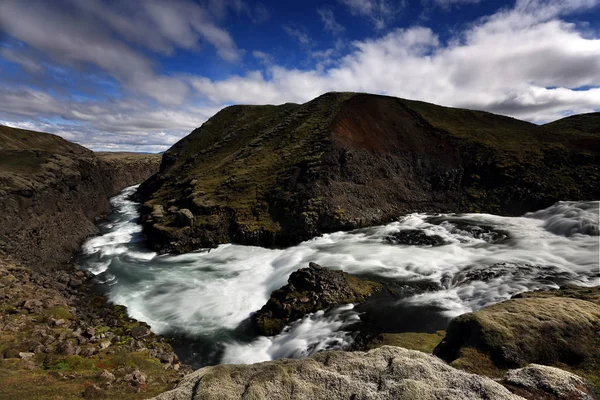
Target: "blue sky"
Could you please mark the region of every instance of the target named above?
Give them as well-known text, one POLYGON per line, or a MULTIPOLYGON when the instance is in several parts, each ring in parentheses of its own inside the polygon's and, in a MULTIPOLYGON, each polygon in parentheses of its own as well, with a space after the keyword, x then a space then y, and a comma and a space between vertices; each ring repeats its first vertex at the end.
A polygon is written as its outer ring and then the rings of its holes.
POLYGON ((305 102, 327 91, 357 91, 387 94, 445 105, 480 109, 541 123, 578 113, 600 110, 600 0, 527 0, 505 1, 479 0, 340 0, 299 2, 232 0, 121 1, 117 0, 1 0, 0 5, 0 124, 56 133, 96 150, 163 151, 226 105, 305 102))

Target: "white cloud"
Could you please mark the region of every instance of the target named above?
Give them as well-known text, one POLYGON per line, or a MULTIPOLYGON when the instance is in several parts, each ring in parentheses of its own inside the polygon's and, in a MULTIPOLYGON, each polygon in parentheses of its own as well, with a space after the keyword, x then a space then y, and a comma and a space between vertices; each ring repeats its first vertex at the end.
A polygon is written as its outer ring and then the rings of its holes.
POLYGON ((306 29, 300 26, 284 25, 283 28, 286 33, 290 36, 298 40, 301 45, 305 46, 309 46, 311 43, 310 37, 306 31, 306 29))
POLYGON ((332 8, 322 7, 316 10, 324 24, 324 28, 329 31, 335 35, 342 33, 346 29, 336 21, 332 8))
POLYGON ((582 1, 579 8, 570 3, 557 10, 555 3, 545 2, 535 15, 524 12, 521 4, 512 10, 504 10, 473 25, 448 45, 442 45, 433 31, 422 26, 404 30, 398 29, 380 38, 354 42, 352 51, 331 68, 304 71, 274 66, 269 69, 271 78, 267 80, 259 71, 219 81, 204 79, 193 87, 202 95, 207 95, 214 103, 280 103, 288 101, 303 102, 329 90, 374 92, 427 101, 450 106, 460 106, 488 110, 540 122, 560 118, 566 112, 590 112, 600 107, 598 89, 578 90, 572 89, 588 86, 600 86, 600 39, 585 38, 575 25, 548 16, 590 8, 592 3, 582 1))
POLYGON ((178 79, 157 74, 153 62, 141 52, 128 45, 127 42, 138 43, 169 55, 175 47, 195 49, 201 38, 214 46, 218 54, 225 60, 234 61, 239 60, 240 52, 228 33, 211 22, 205 11, 197 4, 183 0, 167 3, 151 0, 135 3, 116 3, 122 8, 111 8, 103 2, 96 0, 69 0, 76 12, 66 13, 58 5, 33 0, 25 2, 11 1, 0 3, 0 29, 49 57, 56 63, 71 66, 91 64, 100 68, 118 80, 126 87, 168 105, 182 104, 188 93, 188 87, 178 79), (120 39, 111 34, 111 29, 120 39))
POLYGON ((344 4, 353 15, 367 17, 373 24, 377 30, 385 29, 388 24, 394 20, 396 15, 406 6, 406 1, 374 0, 338 0, 343 4, 344 4))

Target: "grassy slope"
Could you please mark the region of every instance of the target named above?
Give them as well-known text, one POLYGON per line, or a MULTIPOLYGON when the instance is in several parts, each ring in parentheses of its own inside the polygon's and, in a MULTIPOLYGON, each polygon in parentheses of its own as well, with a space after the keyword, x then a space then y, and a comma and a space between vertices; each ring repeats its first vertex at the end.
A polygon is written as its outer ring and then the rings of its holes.
MULTIPOLYGON (((300 162, 317 164, 324 149, 323 142, 327 140, 328 123, 348 94, 335 94, 303 105, 289 104, 278 106, 232 106, 221 111, 166 152, 163 158, 163 170, 166 163, 168 167, 149 204, 161 204, 166 206, 170 200, 179 207, 192 209, 197 216, 198 224, 214 224, 215 217, 209 214, 215 210, 234 210, 238 222, 248 230, 260 229, 277 232, 281 227, 270 216, 266 196, 276 186, 278 176, 300 162)), ((168 225, 173 220, 168 218, 164 225, 168 225)))
POLYGON ((56 135, 45 133, 9 127, 0 125, 0 150, 34 150, 52 153, 71 154, 91 154, 91 151, 77 144, 68 141, 56 135))
POLYGON ((544 125, 548 129, 566 134, 593 136, 597 137, 600 136, 600 112, 590 113, 570 116, 544 125))

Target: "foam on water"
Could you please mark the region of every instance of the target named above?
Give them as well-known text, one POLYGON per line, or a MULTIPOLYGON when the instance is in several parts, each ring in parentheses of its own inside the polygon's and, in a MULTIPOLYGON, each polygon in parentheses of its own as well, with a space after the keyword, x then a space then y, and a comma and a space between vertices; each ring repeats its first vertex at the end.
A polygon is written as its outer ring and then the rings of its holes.
POLYGON ((128 198, 136 190, 133 186, 112 200, 116 210, 102 230, 103 234, 88 241, 83 248, 85 256, 81 263, 109 286, 108 297, 115 303, 126 305, 132 317, 148 322, 156 332, 166 334, 174 332, 213 341, 224 350, 221 361, 242 362, 246 358, 260 361, 283 356, 299 356, 309 354, 322 343, 349 340, 342 331, 348 319, 318 313, 303 320, 276 337, 237 342, 223 332, 232 332, 254 312, 264 305, 272 291, 284 285, 291 272, 307 266, 310 261, 356 274, 365 274, 409 283, 427 281, 438 285, 440 290, 417 294, 401 300, 403 306, 435 306, 448 318, 507 299, 520 292, 543 288, 554 288, 568 282, 591 286, 600 284, 598 228, 599 202, 561 202, 549 208, 521 217, 504 217, 487 214, 440 215, 410 214, 391 224, 353 231, 327 234, 286 249, 274 249, 226 244, 214 249, 173 256, 158 256, 144 247, 140 237, 141 228, 136 222, 138 205, 128 198), (405 229, 417 229, 428 235, 439 235, 447 244, 435 247, 392 244, 385 240, 390 234, 405 229))
POLYGON ((226 344, 222 362, 228 364, 253 363, 267 361, 282 358, 297 358, 306 357, 322 350, 342 350, 351 345, 351 338, 350 333, 344 330, 348 326, 359 321, 359 314, 351 311, 355 306, 351 304, 341 306, 327 312, 321 311, 306 316, 302 319, 293 323, 280 334, 272 337, 259 337, 249 344, 235 342, 226 344))

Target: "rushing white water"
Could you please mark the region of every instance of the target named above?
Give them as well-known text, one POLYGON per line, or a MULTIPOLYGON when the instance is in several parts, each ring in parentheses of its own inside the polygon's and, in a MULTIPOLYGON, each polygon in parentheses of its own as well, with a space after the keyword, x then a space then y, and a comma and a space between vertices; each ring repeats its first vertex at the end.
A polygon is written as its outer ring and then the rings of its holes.
MULTIPOLYGON (((400 308, 434 307, 439 316, 449 318, 507 299, 520 292, 543 288, 555 288, 567 282, 590 286, 600 284, 598 224, 600 202, 561 202, 549 208, 521 217, 504 217, 486 214, 436 215, 413 214, 387 225, 353 231, 327 234, 286 249, 273 249, 227 244, 211 250, 201 250, 183 255, 161 256, 144 248, 140 238, 141 227, 136 224, 137 205, 128 198, 136 190, 133 186, 112 200, 116 211, 102 228, 103 234, 88 241, 83 248, 85 256, 81 263, 107 285, 110 301, 127 306, 131 316, 149 323, 157 333, 183 335, 203 341, 220 350, 213 360, 200 362, 255 362, 286 356, 303 356, 323 348, 345 348, 350 340, 344 329, 358 318, 358 312, 344 308, 328 313, 316 313, 298 322, 274 338, 242 338, 237 332, 241 323, 266 303, 271 292, 285 284, 291 272, 307 266, 310 261, 356 274, 366 274, 408 284, 425 281, 437 284, 439 289, 396 300, 400 308), (406 229, 417 230, 429 235, 437 235, 445 244, 438 246, 395 245, 385 239, 391 234, 406 229)), ((407 315, 398 313, 399 320, 407 315)))

